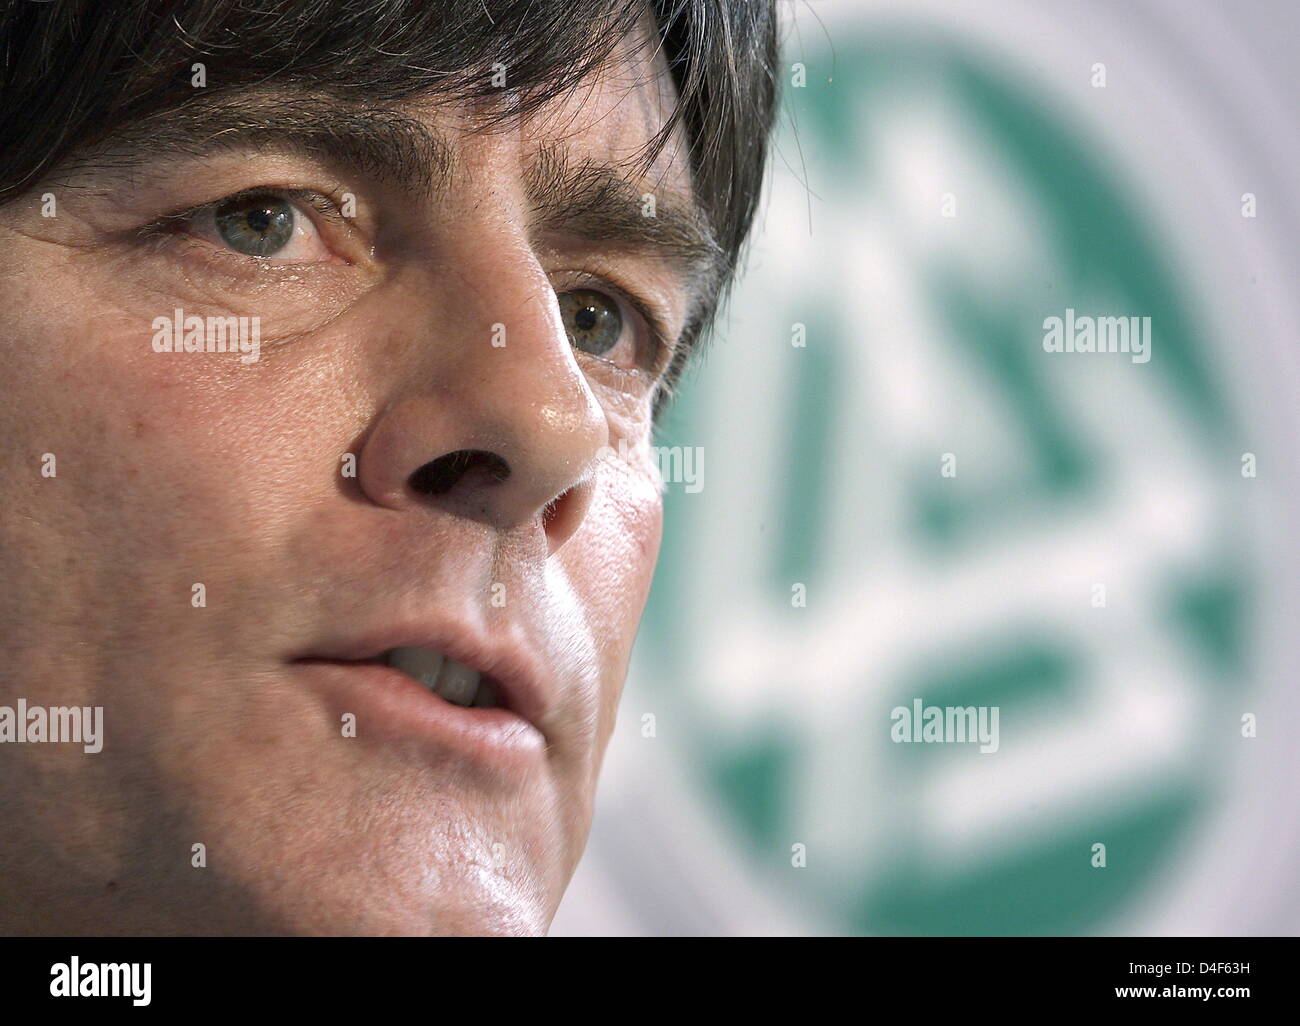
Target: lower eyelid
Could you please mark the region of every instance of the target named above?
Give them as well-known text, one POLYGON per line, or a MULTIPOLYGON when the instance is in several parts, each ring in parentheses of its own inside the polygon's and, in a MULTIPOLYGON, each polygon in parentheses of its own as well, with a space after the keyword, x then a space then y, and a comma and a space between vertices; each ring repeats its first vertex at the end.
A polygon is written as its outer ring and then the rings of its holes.
POLYGON ((216 282, 235 289, 260 287, 273 281, 286 282, 299 281, 308 284, 304 276, 313 273, 338 272, 354 265, 338 260, 303 262, 299 261, 251 257, 199 237, 184 229, 146 237, 143 243, 160 258, 176 265, 178 271, 188 280, 195 275, 211 275, 216 282))

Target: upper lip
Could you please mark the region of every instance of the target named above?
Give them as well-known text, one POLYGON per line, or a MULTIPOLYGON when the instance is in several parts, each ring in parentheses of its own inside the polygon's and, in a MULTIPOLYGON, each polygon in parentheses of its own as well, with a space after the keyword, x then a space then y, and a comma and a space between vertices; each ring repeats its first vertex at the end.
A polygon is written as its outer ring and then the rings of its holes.
POLYGON ((547 730, 554 696, 541 662, 531 648, 509 636, 488 638, 483 632, 464 624, 451 624, 432 629, 427 623, 423 625, 396 626, 360 634, 350 639, 324 643, 296 656, 293 661, 318 660, 357 662, 376 659, 394 648, 417 647, 434 650, 477 671, 493 685, 498 704, 526 720, 551 741, 547 730))

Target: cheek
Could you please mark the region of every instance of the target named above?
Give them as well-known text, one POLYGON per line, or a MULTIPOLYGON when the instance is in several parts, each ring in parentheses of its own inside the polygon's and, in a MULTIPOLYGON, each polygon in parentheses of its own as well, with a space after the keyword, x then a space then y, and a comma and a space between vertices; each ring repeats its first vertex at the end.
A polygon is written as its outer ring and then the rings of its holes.
MULTIPOLYGON (((190 600, 193 582, 249 599, 259 572, 273 566, 284 524, 310 499, 331 497, 338 446, 323 440, 349 437, 351 420, 345 402, 286 400, 287 396, 338 399, 334 377, 281 359, 242 364, 238 354, 154 353, 148 315, 129 311, 132 299, 73 277, 68 264, 40 267, 39 254, 31 254, 30 272, 0 277, 0 307, 11 312, 0 333, 10 372, 4 386, 0 425, 9 444, 1 459, 10 498, 0 518, 0 566, 18 587, 0 598, 0 611, 22 617, 30 629, 37 618, 75 622, 84 636, 135 637, 178 646, 184 630, 197 631, 221 614, 217 606, 206 620, 194 616, 190 600), (41 459, 46 452, 54 457, 57 476, 43 477, 41 459), (322 409, 345 423, 327 424, 322 409)), ((106 651, 126 654, 119 639, 106 651)))
POLYGON ((607 734, 623 683, 639 623, 652 580, 662 532, 662 499, 656 484, 647 470, 614 460, 604 469, 602 484, 583 527, 560 552, 600 653, 607 734))

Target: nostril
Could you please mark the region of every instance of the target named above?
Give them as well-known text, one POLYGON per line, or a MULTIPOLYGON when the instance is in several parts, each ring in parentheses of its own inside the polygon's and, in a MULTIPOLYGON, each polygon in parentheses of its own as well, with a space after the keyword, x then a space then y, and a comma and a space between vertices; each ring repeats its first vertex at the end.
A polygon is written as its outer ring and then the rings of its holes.
POLYGON ((594 490, 589 483, 581 483, 560 494, 544 507, 542 514, 543 529, 548 541, 548 551, 552 553, 561 547, 576 531, 583 520, 590 505, 594 490))
POLYGON ((511 471, 506 461, 495 453, 479 450, 457 450, 424 464, 411 474, 408 483, 412 490, 421 496, 443 496, 462 482, 498 484, 503 482, 510 476, 511 471))

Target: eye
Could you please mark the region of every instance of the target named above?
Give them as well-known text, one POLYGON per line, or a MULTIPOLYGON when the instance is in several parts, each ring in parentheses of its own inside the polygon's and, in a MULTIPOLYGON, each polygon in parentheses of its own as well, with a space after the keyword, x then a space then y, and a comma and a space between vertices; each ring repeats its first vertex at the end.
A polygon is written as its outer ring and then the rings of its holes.
POLYGON ((618 303, 613 297, 592 289, 578 289, 559 293, 558 299, 564 325, 573 346, 592 355, 604 356, 617 345, 624 333, 623 317, 618 303))
POLYGON ((311 218, 288 196, 269 190, 256 190, 229 197, 197 211, 188 219, 188 229, 192 234, 213 244, 246 256, 298 262, 328 261, 330 253, 311 218))
POLYGON ((295 224, 293 205, 279 198, 250 196, 227 200, 214 209, 214 220, 218 234, 232 248, 239 252, 255 256, 270 256, 283 249, 292 238, 295 224))

